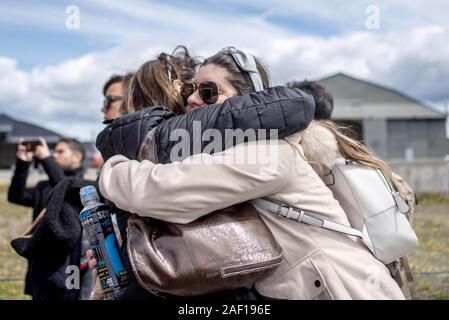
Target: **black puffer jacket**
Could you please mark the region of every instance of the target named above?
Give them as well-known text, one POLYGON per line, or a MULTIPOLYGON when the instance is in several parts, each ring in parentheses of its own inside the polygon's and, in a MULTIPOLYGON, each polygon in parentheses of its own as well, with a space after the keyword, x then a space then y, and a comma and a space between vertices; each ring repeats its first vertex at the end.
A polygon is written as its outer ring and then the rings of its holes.
MULTIPOLYGON (((169 163, 171 150, 180 141, 171 139, 170 135, 176 129, 184 129, 188 136, 195 137, 194 133, 200 123, 201 134, 212 128, 219 130, 222 137, 222 150, 236 143, 233 137, 226 139, 226 129, 256 129, 255 139, 266 137, 258 137, 257 129, 277 129, 279 139, 306 128, 314 117, 315 104, 312 95, 298 89, 283 87, 274 87, 262 91, 240 96, 231 97, 221 105, 211 105, 206 108, 200 108, 189 113, 178 116, 166 108, 160 107, 150 107, 117 119, 100 133, 97 137, 96 145, 105 160, 114 155, 121 154, 131 159, 137 159, 141 145, 150 130, 156 127, 154 135, 157 152, 157 158, 160 163, 169 163)), ((209 141, 200 141, 194 148, 194 137, 188 141, 190 144, 189 153, 181 155, 185 158, 193 154, 203 152, 209 141)), ((249 141, 253 137, 248 137, 249 141)))

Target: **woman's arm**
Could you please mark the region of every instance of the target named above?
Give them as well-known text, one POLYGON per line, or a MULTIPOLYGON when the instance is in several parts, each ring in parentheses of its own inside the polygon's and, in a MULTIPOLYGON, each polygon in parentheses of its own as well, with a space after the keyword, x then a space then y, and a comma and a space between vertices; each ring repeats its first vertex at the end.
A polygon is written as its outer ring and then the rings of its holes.
POLYGON ((313 119, 315 107, 314 99, 311 95, 299 89, 278 86, 267 89, 263 91, 250 93, 245 95, 232 97, 227 100, 221 105, 212 105, 204 108, 200 108, 180 116, 170 118, 158 125, 155 135, 156 150, 159 163, 168 163, 181 160, 198 153, 213 153, 222 151, 232 146, 243 142, 242 138, 246 137, 246 141, 262 140, 272 138, 282 138, 305 129, 313 119), (214 143, 214 148, 208 148, 212 143, 204 133, 213 129, 214 138, 218 137, 219 143, 214 143), (181 153, 174 149, 180 146, 180 142, 184 144, 181 153), (178 135, 181 135, 184 141, 179 142, 178 135), (271 130, 275 130, 277 134, 273 136, 271 130), (239 131, 232 131, 235 129, 242 129, 239 131), (243 131, 247 132, 244 136, 243 131))
POLYGON ((226 132, 230 129, 255 130, 256 136, 249 135, 247 141, 267 138, 259 135, 258 129, 268 130, 273 129, 277 130, 279 139, 307 128, 314 115, 315 104, 312 96, 298 89, 283 87, 274 87, 262 91, 240 96, 231 97, 221 105, 211 105, 207 107, 198 109, 189 113, 177 116, 166 108, 160 107, 150 107, 117 119, 98 135, 96 145, 105 160, 114 155, 121 154, 130 159, 138 159, 138 155, 146 136, 152 129, 156 130, 152 143, 156 144, 158 162, 165 163, 184 159, 193 154, 217 152, 225 149, 240 142, 238 139, 219 139, 218 148, 208 150, 209 141, 201 139, 206 131, 210 129, 215 129, 221 137, 227 137, 226 132), (183 143, 187 146, 182 154, 174 160, 170 156, 173 150, 179 145, 178 139, 172 137, 172 132, 184 132, 188 139, 184 139, 183 143))
POLYGON ((123 156, 116 156, 108 160, 103 167, 99 181, 99 188, 104 197, 112 201, 121 209, 144 216, 176 223, 188 223, 210 212, 252 199, 274 194, 282 189, 291 175, 295 156, 293 149, 284 142, 273 142, 270 150, 270 142, 264 142, 243 144, 228 149, 221 153, 212 155, 206 154, 195 155, 181 162, 169 164, 155 164, 146 160, 141 162, 130 160, 123 156))

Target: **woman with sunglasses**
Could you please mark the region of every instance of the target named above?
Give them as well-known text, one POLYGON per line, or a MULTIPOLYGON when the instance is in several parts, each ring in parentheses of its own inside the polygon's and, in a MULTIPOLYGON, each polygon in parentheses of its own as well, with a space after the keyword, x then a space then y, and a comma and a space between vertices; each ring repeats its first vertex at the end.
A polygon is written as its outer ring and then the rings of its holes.
POLYGON ((238 96, 252 92, 262 90, 269 87, 269 80, 268 75, 258 59, 254 58, 253 72, 243 72, 232 56, 233 52, 237 57, 239 51, 234 48, 230 47, 224 49, 219 53, 205 60, 191 83, 185 83, 181 90, 181 94, 186 100, 186 111, 188 112, 205 106, 209 104, 219 103, 220 104, 232 96, 238 96), (251 75, 257 73, 261 76, 255 80, 255 86, 252 84, 251 75))
MULTIPOLYGON (((392 176, 388 166, 369 152, 362 144, 343 135, 332 122, 313 122, 310 128, 279 140, 276 150, 256 163, 234 163, 228 159, 242 159, 241 155, 258 154, 262 148, 267 148, 267 142, 241 144, 212 155, 206 154, 194 155, 183 161, 168 165, 158 164, 152 159, 140 162, 130 160, 123 156, 115 156, 106 162, 99 180, 99 187, 104 196, 113 201, 120 208, 139 215, 177 223, 188 223, 211 212, 248 200, 264 198, 276 203, 311 212, 315 220, 326 219, 347 227, 349 222, 345 213, 319 176, 320 168, 330 168, 338 157, 342 157, 363 163, 382 170, 388 178, 392 176), (127 190, 134 190, 130 195, 127 190)), ((404 299, 403 294, 385 266, 373 256, 367 247, 358 239, 349 235, 322 228, 315 224, 301 223, 275 214, 262 206, 257 205, 262 217, 283 249, 285 259, 272 275, 257 282, 254 289, 264 297, 283 299, 404 299)), ((218 103, 231 95, 242 93, 248 82, 254 90, 264 81, 261 74, 246 72, 240 58, 231 50, 226 50, 205 61, 195 76, 189 90, 194 91, 188 99, 188 109, 207 110, 205 100, 215 94, 218 103), (207 87, 212 82, 216 84, 215 91, 199 91, 200 86, 207 87)))

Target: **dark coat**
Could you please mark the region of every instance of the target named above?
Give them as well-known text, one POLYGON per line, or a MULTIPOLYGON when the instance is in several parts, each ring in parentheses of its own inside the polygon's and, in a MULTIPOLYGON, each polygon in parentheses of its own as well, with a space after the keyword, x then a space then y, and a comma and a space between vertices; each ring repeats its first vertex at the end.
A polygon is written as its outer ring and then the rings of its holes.
POLYGON ((33 208, 33 222, 37 216, 46 206, 50 193, 55 186, 64 179, 68 177, 81 177, 83 174, 83 169, 81 168, 69 170, 64 170, 56 163, 51 156, 40 161, 49 179, 47 180, 38 182, 36 186, 32 188, 27 188, 26 183, 30 167, 32 163, 18 159, 16 161, 16 166, 8 192, 8 200, 9 202, 33 208))
POLYGON ((78 216, 83 207, 80 200, 79 192, 82 187, 97 184, 93 181, 71 178, 67 178, 55 186, 47 204, 45 213, 43 217, 32 231, 32 237, 14 239, 11 244, 18 254, 26 258, 29 262, 32 284, 33 298, 39 300, 76 300, 80 290, 66 288, 65 282, 69 274, 65 274, 67 265, 80 266, 82 227, 78 216))
MULTIPOLYGON (((56 164, 52 157, 49 157, 42 160, 41 163, 49 179, 47 180, 38 182, 36 186, 32 188, 27 188, 26 183, 31 162, 24 161, 17 159, 15 169, 8 192, 8 201, 17 204, 33 208, 32 219, 34 221, 41 211, 46 207, 53 188, 61 181, 68 177, 81 177, 83 174, 83 169, 81 168, 70 170, 63 170, 60 166, 56 164)), ((32 295, 31 281, 31 277, 28 266, 25 282, 25 293, 32 295)))

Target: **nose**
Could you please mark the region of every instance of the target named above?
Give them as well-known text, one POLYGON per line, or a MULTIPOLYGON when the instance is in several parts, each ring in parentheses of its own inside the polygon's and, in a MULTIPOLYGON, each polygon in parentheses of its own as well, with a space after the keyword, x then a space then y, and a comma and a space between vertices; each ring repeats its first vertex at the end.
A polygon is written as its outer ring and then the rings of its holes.
POLYGON ((198 90, 188 97, 187 102, 186 111, 189 112, 197 108, 203 107, 206 106, 206 105, 199 95, 198 90))

